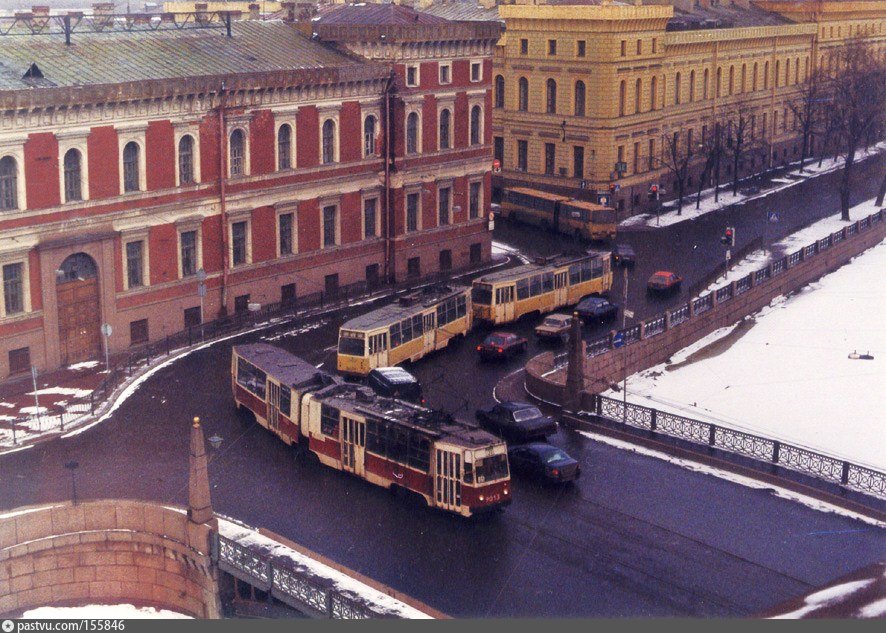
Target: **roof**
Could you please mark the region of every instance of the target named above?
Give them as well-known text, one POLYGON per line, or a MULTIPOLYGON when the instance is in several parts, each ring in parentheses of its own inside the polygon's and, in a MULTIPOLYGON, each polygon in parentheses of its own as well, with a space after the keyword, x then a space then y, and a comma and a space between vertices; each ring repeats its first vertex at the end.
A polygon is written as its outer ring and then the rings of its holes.
POLYGON ((300 391, 310 388, 319 388, 340 382, 338 378, 318 369, 311 364, 283 349, 264 343, 257 343, 234 346, 233 351, 260 369, 270 374, 279 381, 300 391))
POLYGON ((449 20, 460 21, 504 21, 500 18, 497 6, 486 8, 481 5, 475 0, 450 0, 452 1, 441 3, 436 3, 428 7, 423 8, 422 11, 429 14, 449 20))
POLYGON ((402 5, 393 4, 358 3, 354 4, 328 5, 320 7, 318 23, 326 25, 380 26, 384 25, 445 24, 449 20, 402 5))
POLYGON ((504 194, 513 193, 551 200, 558 201, 566 201, 570 200, 569 196, 563 195, 526 187, 506 187, 504 190, 504 194))
POLYGON ((535 405, 525 402, 519 402, 508 401, 504 402, 501 402, 499 406, 503 409, 512 411, 516 411, 525 409, 530 408, 536 408, 535 405))
POLYGON ((689 11, 682 10, 679 6, 675 5, 674 14, 667 26, 668 31, 765 26, 776 26, 794 23, 781 14, 751 5, 744 7, 739 5, 722 3, 718 6, 702 7, 694 7, 689 11))
POLYGON ((414 384, 418 382, 417 378, 405 370, 399 367, 379 367, 372 370, 370 373, 375 372, 383 377, 392 384, 414 384))
POLYGON ((36 87, 72 87, 212 76, 251 75, 257 73, 281 71, 373 68, 373 64, 306 37, 291 24, 275 21, 237 21, 232 23, 232 37, 227 37, 224 28, 189 28, 131 32, 78 32, 73 35, 71 46, 66 45, 62 34, 7 36, 0 37, 0 90, 34 89, 35 81, 23 79, 23 75, 35 63, 43 77, 36 87))
POLYGON ((482 276, 475 279, 473 283, 493 283, 506 280, 516 279, 539 272, 545 271, 561 267, 585 259, 590 259, 594 257, 611 257, 609 252, 589 250, 585 255, 563 256, 554 258, 550 263, 544 264, 527 264, 482 276))
POLYGON ((377 309, 349 320, 340 327, 344 330, 371 330, 406 318, 420 313, 433 306, 453 296, 467 293, 470 289, 466 286, 434 286, 404 297, 399 301, 377 309))

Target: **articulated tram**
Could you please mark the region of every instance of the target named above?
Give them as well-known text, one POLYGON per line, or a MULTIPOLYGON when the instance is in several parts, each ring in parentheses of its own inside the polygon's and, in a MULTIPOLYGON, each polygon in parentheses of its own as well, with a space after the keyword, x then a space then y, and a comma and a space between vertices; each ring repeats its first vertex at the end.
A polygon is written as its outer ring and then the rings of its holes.
POLYGON ((511 502, 510 480, 506 444, 498 438, 470 424, 456 420, 448 414, 397 400, 378 396, 369 388, 344 381, 319 370, 303 360, 267 343, 234 346, 232 356, 232 390, 237 408, 251 410, 259 424, 277 435, 288 444, 303 444, 325 465, 351 473, 374 484, 387 488, 398 487, 409 490, 423 497, 428 505, 465 516, 500 508, 511 502))
POLYGON ((522 222, 539 226, 543 228, 585 239, 602 240, 613 239, 616 235, 616 212, 613 208, 556 194, 524 187, 513 187, 503 189, 501 201, 501 216, 522 222))
POLYGON ((473 281, 472 302, 475 320, 497 324, 510 323, 529 313, 547 313, 563 306, 575 304, 586 295, 607 293, 612 286, 611 252, 589 251, 584 255, 576 257, 559 257, 545 263, 529 264, 483 276, 473 281))
POLYGON ((453 338, 462 336, 470 330, 472 323, 472 313, 470 301, 471 289, 466 286, 441 286, 429 288, 401 298, 397 303, 383 307, 345 322, 340 328, 337 361, 337 367, 340 372, 351 375, 366 376, 373 368, 393 366, 406 361, 415 361, 431 352, 446 347, 453 338))

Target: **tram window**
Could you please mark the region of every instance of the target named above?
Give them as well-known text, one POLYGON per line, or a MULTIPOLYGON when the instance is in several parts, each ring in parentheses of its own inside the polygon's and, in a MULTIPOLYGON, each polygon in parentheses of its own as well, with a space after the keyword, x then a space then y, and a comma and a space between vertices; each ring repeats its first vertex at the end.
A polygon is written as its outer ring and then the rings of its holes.
POLYGON ((423 334, 423 314, 419 314, 412 317, 412 325, 413 337, 416 338, 423 334))
POLYGON ((473 464, 465 461, 464 466, 464 483, 472 484, 474 479, 473 474, 473 464))
POLYGON ((508 464, 506 455, 502 454, 475 461, 476 477, 478 483, 484 483, 500 479, 508 475, 508 464))
POLYGON ((579 263, 569 265, 569 279, 570 285, 575 285, 581 282, 581 268, 579 263))
POLYGON ((437 321, 438 327, 449 323, 457 319, 465 316, 466 312, 466 303, 464 295, 448 299, 437 306, 437 321))
POLYGON ((399 322, 390 326, 389 332, 390 336, 390 340, 391 350, 401 345, 402 341, 400 324, 399 322))
POLYGON ((291 413, 290 411, 291 407, 291 390, 288 386, 280 384, 280 409, 286 417, 290 417, 291 413))
POLYGON ((410 341, 414 338, 412 328, 412 320, 408 318, 400 322, 402 342, 405 343, 410 341))
POLYGON ((361 356, 365 355, 365 343, 364 334, 360 332, 341 332, 340 336, 338 352, 342 354, 361 356))
POLYGON ((369 337, 369 354, 375 354, 386 350, 387 346, 386 344, 387 334, 383 332, 369 337))
POLYGON ((553 291, 553 272, 547 272, 542 274, 542 291, 547 292, 553 291))
POLYGON ((603 273, 603 263, 602 259, 594 259, 590 261, 591 265, 591 274, 593 278, 601 277, 603 273))
POLYGON ((238 358, 237 369, 237 383, 263 400, 266 398, 266 382, 267 378, 265 372, 261 370, 242 358, 238 358))
MULTIPOLYGON (((472 289, 472 301, 477 304, 482 305, 491 305, 492 299, 492 287, 488 285, 485 284, 481 285, 474 285, 472 289)), ((497 290, 497 294, 500 290, 500 289, 497 290)))
POLYGON ((403 463, 407 463, 408 447, 408 437, 407 433, 396 428, 388 426, 387 439, 387 454, 388 458, 403 463))
POLYGON ((413 433, 409 438, 408 453, 408 465, 414 468, 427 472, 430 467, 430 443, 428 439, 413 433))
POLYGON ((387 453, 386 448, 387 442, 386 437, 387 429, 385 424, 369 420, 367 424, 367 431, 366 446, 367 450, 383 456, 387 453))
POLYGON ((529 283, 529 279, 521 279, 516 282, 517 295, 517 299, 521 300, 529 298, 530 294, 529 283))
POLYGON ((530 280, 530 295, 534 297, 541 294, 541 290, 542 286, 541 281, 541 275, 533 275, 530 280))
POLYGON ((338 437, 339 413, 339 409, 325 405, 321 405, 321 432, 325 435, 334 437, 338 437))

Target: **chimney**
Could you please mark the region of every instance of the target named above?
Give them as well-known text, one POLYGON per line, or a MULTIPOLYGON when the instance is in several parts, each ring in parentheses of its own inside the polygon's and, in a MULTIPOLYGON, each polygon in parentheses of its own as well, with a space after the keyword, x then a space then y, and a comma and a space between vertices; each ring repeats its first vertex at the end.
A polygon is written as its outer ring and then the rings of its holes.
POLYGON ((113 20, 112 16, 114 12, 115 5, 112 3, 105 2, 101 3, 92 3, 94 23, 95 28, 99 30, 106 26, 111 25, 113 20))
POLYGON ((260 13, 260 5, 256 3, 250 3, 248 6, 249 15, 248 19, 253 20, 259 20, 261 16, 260 13))
POLYGON ((49 20, 50 12, 50 7, 45 5, 38 5, 36 6, 32 6, 32 12, 34 25, 38 28, 41 28, 45 27, 49 20))

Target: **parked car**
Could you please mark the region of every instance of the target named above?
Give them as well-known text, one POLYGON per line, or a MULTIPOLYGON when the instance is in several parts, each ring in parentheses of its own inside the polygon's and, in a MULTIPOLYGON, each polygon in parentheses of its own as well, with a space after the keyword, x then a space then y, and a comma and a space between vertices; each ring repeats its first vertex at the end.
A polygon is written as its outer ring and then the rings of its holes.
POLYGON ((580 300, 575 310, 584 321, 603 322, 612 320, 616 318, 618 311, 618 307, 605 298, 596 296, 586 296, 580 300))
POLYGON ((493 358, 499 358, 510 357, 526 351, 528 344, 528 340, 513 333, 502 332, 493 332, 486 337, 481 344, 476 347, 482 359, 493 358))
POLYGON ((425 401, 422 395, 422 387, 417 378, 407 371, 399 367, 381 367, 370 371, 367 378, 368 385, 381 396, 395 398, 423 405, 425 401))
POLYGON ((647 290, 653 292, 669 292, 678 290, 683 280, 681 277, 670 271, 656 271, 649 279, 647 283, 647 290))
POLYGON ((636 254, 632 246, 628 244, 617 244, 612 254, 613 262, 622 266, 633 266, 636 262, 636 254))
POLYGON ((572 321, 572 317, 567 314, 558 314, 550 314, 534 330, 537 337, 544 340, 558 340, 565 341, 568 336, 572 321))
POLYGON ((579 462, 571 457, 561 449, 546 443, 532 443, 509 448, 508 453, 509 462, 513 472, 520 472, 546 482, 554 482, 559 483, 573 481, 580 477, 581 471, 579 462))
POLYGON ((544 438, 557 432, 556 422, 551 418, 545 415, 534 405, 524 402, 502 402, 489 407, 476 410, 476 418, 484 427, 511 442, 526 442, 544 438))

